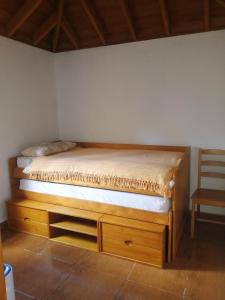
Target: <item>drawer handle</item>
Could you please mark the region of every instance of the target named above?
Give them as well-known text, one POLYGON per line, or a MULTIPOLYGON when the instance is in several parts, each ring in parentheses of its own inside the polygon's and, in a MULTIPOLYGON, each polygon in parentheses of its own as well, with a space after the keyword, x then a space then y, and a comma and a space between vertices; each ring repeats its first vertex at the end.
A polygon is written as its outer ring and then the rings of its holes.
POLYGON ((26 221, 30 219, 28 217, 24 217, 24 221, 26 221))
POLYGON ((130 246, 134 243, 130 240, 125 240, 124 243, 128 246, 130 246))

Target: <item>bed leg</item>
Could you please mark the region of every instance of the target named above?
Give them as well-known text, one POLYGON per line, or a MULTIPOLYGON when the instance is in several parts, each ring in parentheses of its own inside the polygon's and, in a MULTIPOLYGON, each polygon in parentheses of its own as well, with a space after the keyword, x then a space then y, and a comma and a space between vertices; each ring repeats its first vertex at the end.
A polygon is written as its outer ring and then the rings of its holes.
POLYGON ((14 157, 12 158, 10 158, 8 162, 9 172, 10 178, 10 182, 11 196, 12 198, 16 197, 16 193, 18 186, 18 179, 16 178, 14 178, 14 169, 16 168, 17 164, 16 158, 14 157))

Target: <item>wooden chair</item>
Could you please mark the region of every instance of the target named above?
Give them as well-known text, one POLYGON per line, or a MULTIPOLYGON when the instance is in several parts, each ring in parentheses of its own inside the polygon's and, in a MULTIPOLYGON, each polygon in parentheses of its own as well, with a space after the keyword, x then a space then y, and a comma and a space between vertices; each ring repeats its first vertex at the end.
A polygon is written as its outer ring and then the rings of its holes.
POLYGON ((200 217, 200 205, 219 207, 225 208, 225 191, 221 190, 217 190, 207 189, 201 188, 201 177, 207 177, 225 179, 225 170, 224 172, 225 165, 225 161, 220 160, 218 159, 214 160, 204 159, 204 155, 211 156, 218 156, 220 157, 225 156, 225 150, 199 149, 198 168, 198 186, 196 190, 192 196, 192 209, 191 232, 191 238, 195 237, 194 236, 195 225, 195 221, 201 221, 205 222, 221 224, 225 225, 225 222, 213 220, 205 219, 200 217), (224 173, 220 172, 201 171, 203 166, 207 166, 209 170, 212 167, 219 167, 224 173), (195 208, 197 204, 197 219, 196 217, 195 208))

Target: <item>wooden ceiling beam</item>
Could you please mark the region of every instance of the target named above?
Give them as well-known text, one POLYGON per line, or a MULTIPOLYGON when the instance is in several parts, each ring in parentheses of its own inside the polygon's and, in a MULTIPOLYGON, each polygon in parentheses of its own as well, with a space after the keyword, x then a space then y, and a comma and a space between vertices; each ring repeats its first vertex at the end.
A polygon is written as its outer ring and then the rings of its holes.
POLYGON ((70 41, 75 49, 79 49, 79 44, 77 36, 69 23, 66 19, 65 17, 62 18, 62 22, 61 24, 62 28, 64 31, 67 37, 70 41))
POLYGON ((7 29, 7 34, 10 38, 23 24, 34 12, 41 4, 42 2, 42 0, 38 0, 32 1, 27 0, 25 4, 22 7, 12 18, 9 22, 6 27, 7 29))
POLYGON ((118 0, 120 6, 122 10, 123 14, 126 19, 126 20, 128 27, 129 30, 132 38, 135 42, 137 39, 136 31, 134 26, 130 12, 126 2, 125 1, 127 0, 118 0))
POLYGON ((205 31, 209 31, 210 29, 210 1, 208 0, 204 0, 204 8, 203 6, 204 12, 204 29, 205 31))
POLYGON ((161 13, 162 18, 164 26, 165 32, 165 33, 168 37, 170 34, 170 29, 169 18, 166 2, 168 1, 164 0, 159 0, 159 2, 161 13))
POLYGON ((225 8, 225 1, 223 0, 216 0, 216 2, 220 5, 225 8))
POLYGON ((57 18, 57 22, 53 38, 53 45, 52 49, 54 53, 56 51, 59 39, 61 23, 62 21, 63 14, 65 1, 63 0, 59 0, 58 3, 58 9, 57 18))
POLYGON ((106 41, 105 32, 97 15, 92 5, 89 0, 80 0, 80 2, 85 12, 89 19, 97 34, 100 40, 103 45, 106 45, 106 41))
POLYGON ((33 44, 36 45, 54 28, 56 26, 57 22, 57 13, 55 12, 53 12, 49 18, 43 23, 35 33, 33 39, 33 44))

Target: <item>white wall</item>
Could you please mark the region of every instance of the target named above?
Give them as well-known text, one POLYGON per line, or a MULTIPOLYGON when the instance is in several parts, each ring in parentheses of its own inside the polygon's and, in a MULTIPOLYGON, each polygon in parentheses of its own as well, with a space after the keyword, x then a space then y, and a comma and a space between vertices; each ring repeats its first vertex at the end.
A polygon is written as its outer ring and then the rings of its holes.
POLYGON ((59 133, 61 138, 88 141, 102 141, 128 143, 188 145, 193 146, 191 185, 192 192, 196 183, 196 171, 194 167, 196 163, 196 147, 225 148, 225 30, 214 32, 204 33, 160 39, 129 44, 118 45, 57 54, 55 56, 55 70, 58 107, 59 133))
POLYGON ((55 85, 53 71, 53 57, 51 53, 4 38, 0 36, 0 222, 5 220, 5 202, 9 197, 10 193, 7 163, 8 158, 19 153, 21 149, 31 144, 46 140, 58 138, 56 105, 55 96, 55 85))

